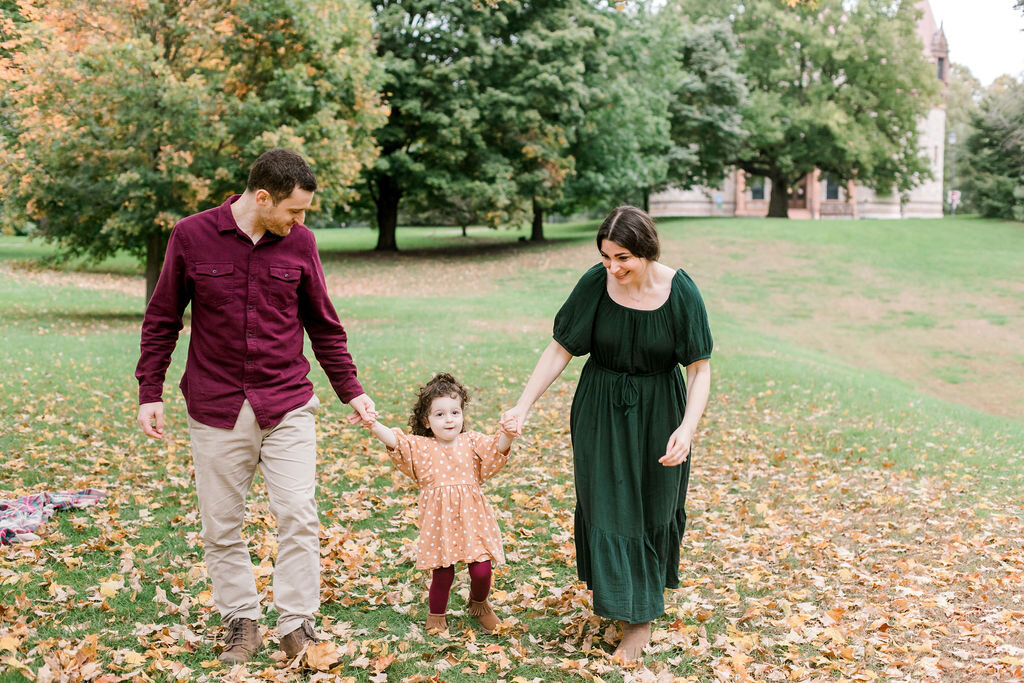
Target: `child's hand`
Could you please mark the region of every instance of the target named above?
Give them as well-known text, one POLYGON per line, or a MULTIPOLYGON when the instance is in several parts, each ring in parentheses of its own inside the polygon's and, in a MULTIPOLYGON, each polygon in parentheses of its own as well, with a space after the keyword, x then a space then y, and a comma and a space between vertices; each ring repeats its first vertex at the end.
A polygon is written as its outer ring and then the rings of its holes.
POLYGON ((504 428, 514 431, 515 436, 521 436, 526 417, 526 410, 520 410, 517 406, 501 414, 501 422, 504 428))
POLYGON ((517 438, 520 434, 520 429, 518 424, 518 420, 514 415, 503 414, 502 415, 499 421, 499 428, 505 436, 511 439, 517 438))

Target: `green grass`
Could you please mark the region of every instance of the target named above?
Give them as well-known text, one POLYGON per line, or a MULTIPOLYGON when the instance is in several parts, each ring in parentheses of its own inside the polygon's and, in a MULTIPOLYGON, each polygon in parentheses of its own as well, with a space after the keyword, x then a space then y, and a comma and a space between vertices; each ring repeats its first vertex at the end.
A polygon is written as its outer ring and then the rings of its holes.
MULTIPOLYGON (((666 263, 687 268, 705 294, 716 340, 712 395, 699 448, 711 458, 740 449, 760 469, 784 469, 800 458, 820 456, 833 466, 917 478, 971 476, 977 500, 1014 500, 1024 482, 1024 420, 971 408, 973 392, 982 391, 964 365, 992 359, 947 340, 926 339, 916 353, 934 364, 917 373, 889 374, 836 348, 847 338, 866 348, 883 345, 894 333, 934 335, 967 313, 980 296, 1019 296, 1019 264, 1024 261, 1024 226, 959 217, 937 221, 819 222, 694 219, 661 222, 666 263), (844 296, 893 307, 870 320, 833 314, 837 301, 844 296), (907 291, 928 306, 907 307, 907 291)), ((143 289, 138 264, 125 256, 95 265, 65 264, 52 271, 34 264, 52 251, 22 238, 0 238, 0 315, 5 343, 0 350, 0 457, 5 495, 96 486, 112 492, 104 506, 55 516, 41 544, 5 549, 0 575, 0 633, 18 633, 19 618, 31 626, 12 655, 35 671, 55 652, 76 648, 88 634, 100 634, 97 658, 110 673, 129 674, 124 651, 147 652, 147 662, 177 662, 198 677, 216 652, 206 639, 192 646, 173 629, 163 641, 152 634, 133 635, 138 625, 188 626, 200 636, 216 635, 219 622, 211 607, 194 604, 209 585, 201 571, 185 412, 175 383, 182 373, 187 337, 180 339, 165 388, 170 439, 150 443, 137 430, 135 368, 143 289), (94 599, 101 579, 115 574, 139 582, 105 601, 94 599), (186 617, 152 601, 159 587, 176 604, 187 594, 193 602, 186 617), (15 608, 19 600, 31 602, 34 612, 15 608)), ((484 429, 515 399, 550 335, 551 318, 585 266, 597 260, 592 241, 594 222, 546 226, 547 244, 521 243, 522 232, 477 230, 468 239, 449 228, 400 229, 398 256, 371 253, 377 235, 368 228, 318 231, 321 254, 361 377, 388 425, 404 424, 415 388, 438 370, 451 370, 471 387, 471 426, 484 429)), ((325 405, 319 418, 321 516, 332 538, 350 540, 326 550, 324 618, 344 626, 369 660, 393 652, 424 616, 425 577, 400 556, 409 538, 413 496, 366 434, 343 424, 344 411, 314 361, 313 382, 325 405), (389 605, 381 596, 405 589, 413 596, 389 605)), ((498 571, 496 589, 550 596, 577 583, 571 558, 560 549, 571 531, 573 497, 567 426, 571 392, 582 363, 577 359, 539 404, 515 462, 486 487, 497 503, 512 562, 498 571)), ((465 639, 410 641, 413 657, 395 660, 387 670, 389 680, 425 673, 449 653, 459 662, 442 674, 445 681, 575 678, 560 662, 587 656, 534 643, 580 643, 607 627, 576 622, 578 609, 566 611, 522 594, 511 596, 501 609, 521 620, 508 634, 477 637, 479 646, 521 644, 525 652, 499 673, 496 653, 467 654, 465 639), (468 673, 475 661, 489 664, 486 676, 468 673)), ((249 524, 255 563, 271 556, 266 495, 259 484, 253 490, 249 524)), ((1024 329, 1024 307, 974 313, 1011 332, 1024 329)), ((707 665, 683 654, 678 670, 712 681, 707 665)), ((1018 353, 995 358, 1007 378, 1019 375, 1024 358, 1018 353)), ((704 625, 712 642, 733 624, 718 613, 704 625)), ((167 681, 174 674, 161 663, 149 675, 167 681)), ((770 591, 752 586, 741 599, 759 599, 770 591)), ((367 681, 372 670, 353 668, 344 673, 367 681)), ((266 650, 253 670, 275 665, 266 650)), ((23 679, 10 665, 0 681, 23 679)), ((708 510, 691 510, 697 530, 708 510)), ((623 680, 614 670, 603 680, 623 680)))

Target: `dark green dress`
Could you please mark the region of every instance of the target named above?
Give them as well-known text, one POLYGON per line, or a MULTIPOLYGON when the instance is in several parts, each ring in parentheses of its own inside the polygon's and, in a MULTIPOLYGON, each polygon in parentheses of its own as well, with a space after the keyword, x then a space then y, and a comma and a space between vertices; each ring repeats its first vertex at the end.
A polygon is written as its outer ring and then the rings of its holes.
POLYGON ((682 269, 676 272, 668 301, 656 310, 636 310, 616 304, 606 292, 606 269, 599 263, 585 273, 554 319, 554 339, 574 356, 590 355, 582 371, 570 412, 576 493, 575 534, 578 574, 593 592, 595 614, 634 623, 648 622, 664 613, 664 588, 677 588, 680 544, 685 524, 684 508, 691 458, 677 467, 666 467, 658 462, 673 431, 681 424, 686 403, 685 382, 680 366, 711 357, 712 341, 702 297, 693 282, 682 269))

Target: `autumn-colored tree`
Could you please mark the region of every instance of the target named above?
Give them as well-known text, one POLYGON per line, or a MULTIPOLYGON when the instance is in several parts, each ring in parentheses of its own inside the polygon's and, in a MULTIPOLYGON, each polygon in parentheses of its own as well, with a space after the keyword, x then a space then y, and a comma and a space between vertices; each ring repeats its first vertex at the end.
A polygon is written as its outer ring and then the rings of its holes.
POLYGON ((18 6, 26 22, 11 51, 0 56, 0 71, 10 112, 9 132, 0 142, 0 186, 4 187, 3 210, 5 221, 38 220, 40 235, 61 246, 63 255, 101 259, 123 249, 146 259, 147 298, 156 282, 169 230, 181 217, 214 205, 243 187, 250 162, 268 147, 286 146, 309 158, 321 184, 319 214, 330 219, 355 197, 353 181, 376 154, 372 133, 386 114, 378 99, 370 13, 359 0, 323 0, 314 4, 271 0, 195 0, 188 2, 102 2, 98 0, 25 0, 18 6))

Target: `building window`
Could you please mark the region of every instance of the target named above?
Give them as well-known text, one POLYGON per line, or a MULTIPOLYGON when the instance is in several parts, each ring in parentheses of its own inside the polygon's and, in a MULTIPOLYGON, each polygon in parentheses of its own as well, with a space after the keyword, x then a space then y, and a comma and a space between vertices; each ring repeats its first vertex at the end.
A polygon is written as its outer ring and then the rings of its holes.
POLYGON ((937 76, 939 80, 944 80, 944 75, 945 61, 943 57, 937 57, 937 76))
POLYGON ((751 200, 765 200, 765 178, 758 176, 750 177, 750 182, 751 200))
POLYGON ((839 200, 839 184, 837 178, 831 174, 826 175, 826 200, 839 200))

